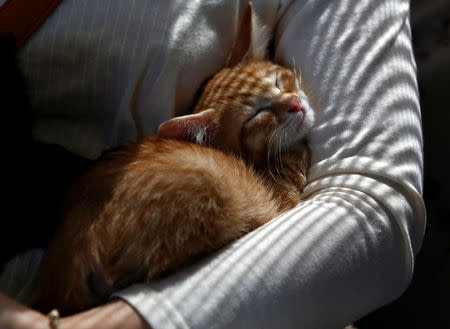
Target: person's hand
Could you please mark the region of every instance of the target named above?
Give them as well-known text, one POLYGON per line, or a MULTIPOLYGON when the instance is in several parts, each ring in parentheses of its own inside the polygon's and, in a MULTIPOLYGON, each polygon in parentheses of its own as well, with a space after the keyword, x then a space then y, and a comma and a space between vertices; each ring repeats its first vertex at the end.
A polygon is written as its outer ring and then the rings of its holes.
POLYGON ((119 299, 115 299, 108 303, 80 313, 63 318, 60 321, 60 329, 95 329, 99 328, 112 329, 152 329, 137 312, 126 301, 119 299))
POLYGON ((47 317, 43 314, 33 310, 19 303, 8 297, 0 292, 0 328, 5 329, 23 329, 27 328, 32 329, 49 329, 49 321, 47 317))
MULTIPOLYGON (((152 329, 130 305, 121 299, 117 299, 108 303, 86 311, 60 319, 59 324, 59 329, 92 329, 96 328, 115 329, 152 329)), ((0 328, 5 329, 50 329, 50 323, 47 316, 18 303, 0 292, 0 328)))

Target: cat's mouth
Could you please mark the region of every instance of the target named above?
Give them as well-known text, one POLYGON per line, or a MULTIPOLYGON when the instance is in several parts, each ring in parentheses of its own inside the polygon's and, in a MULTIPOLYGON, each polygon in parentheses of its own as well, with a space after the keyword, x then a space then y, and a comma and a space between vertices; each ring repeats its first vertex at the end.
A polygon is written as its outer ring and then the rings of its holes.
POLYGON ((287 116, 290 123, 295 128, 295 132, 298 133, 301 131, 306 114, 306 112, 305 108, 302 104, 299 97, 297 96, 291 96, 286 102, 287 116))
POLYGON ((303 124, 305 117, 306 114, 304 109, 302 108, 303 109, 299 112, 298 112, 296 120, 297 122, 296 132, 298 133, 302 130, 303 126, 303 124))

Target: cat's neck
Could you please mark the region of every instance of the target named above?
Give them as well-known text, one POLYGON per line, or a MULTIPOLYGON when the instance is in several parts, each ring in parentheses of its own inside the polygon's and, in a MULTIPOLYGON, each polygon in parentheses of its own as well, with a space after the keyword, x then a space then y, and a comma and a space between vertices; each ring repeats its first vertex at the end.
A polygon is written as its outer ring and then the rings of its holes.
POLYGON ((276 198, 279 205, 280 211, 286 211, 297 205, 301 200, 301 194, 306 183, 307 168, 308 168, 310 160, 310 155, 306 145, 301 143, 288 153, 283 156, 283 158, 273 159, 269 159, 269 161, 261 165, 253 166, 259 176, 263 178, 268 187, 273 191, 274 198, 276 198))

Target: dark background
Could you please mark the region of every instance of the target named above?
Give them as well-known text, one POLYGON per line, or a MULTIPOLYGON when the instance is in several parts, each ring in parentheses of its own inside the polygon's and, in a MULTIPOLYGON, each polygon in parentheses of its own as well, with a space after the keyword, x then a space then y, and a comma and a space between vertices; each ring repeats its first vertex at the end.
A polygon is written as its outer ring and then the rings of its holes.
MULTIPOLYGON (((418 77, 423 123, 425 169, 424 197, 427 208, 427 229, 422 249, 417 258, 414 278, 409 289, 399 299, 357 322, 359 329, 420 328, 446 329, 450 328, 450 305, 450 158, 450 65, 449 24, 450 0, 413 0, 411 4, 411 21, 414 50, 418 68, 418 77)), ((0 135, 2 168, 1 173, 2 204, 0 238, 0 266, 13 255, 29 248, 45 246, 54 232, 59 204, 64 190, 76 177, 90 166, 91 162, 73 155, 58 146, 35 143, 31 137, 31 118, 22 79, 14 64, 14 41, 5 36, 0 36, 0 99, 1 123, 0 135)))

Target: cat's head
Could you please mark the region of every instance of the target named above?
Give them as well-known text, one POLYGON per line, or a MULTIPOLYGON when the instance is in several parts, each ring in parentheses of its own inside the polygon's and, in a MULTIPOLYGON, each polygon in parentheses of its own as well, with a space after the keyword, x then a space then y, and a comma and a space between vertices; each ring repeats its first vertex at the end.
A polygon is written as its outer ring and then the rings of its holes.
POLYGON ((194 108, 194 114, 173 118, 160 125, 158 133, 161 137, 176 138, 214 147, 237 154, 255 164, 266 161, 267 157, 288 149, 302 139, 314 123, 314 115, 298 75, 294 70, 286 68, 264 59, 266 46, 266 42, 263 34, 255 32, 256 26, 251 4, 249 3, 239 27, 238 36, 227 58, 224 69, 215 74, 205 86, 194 108))

